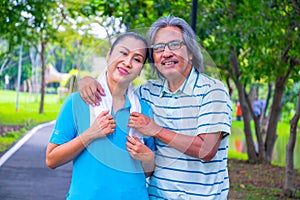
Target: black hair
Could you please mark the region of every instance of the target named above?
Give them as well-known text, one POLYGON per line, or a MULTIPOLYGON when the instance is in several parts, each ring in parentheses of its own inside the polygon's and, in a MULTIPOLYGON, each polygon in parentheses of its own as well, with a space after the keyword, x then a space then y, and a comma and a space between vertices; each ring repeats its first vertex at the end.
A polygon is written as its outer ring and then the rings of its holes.
POLYGON ((117 44, 123 39, 127 37, 131 37, 135 39, 140 40, 145 44, 146 56, 145 60, 144 61, 144 65, 148 57, 149 51, 147 47, 147 42, 145 38, 139 34, 134 32, 125 32, 127 33, 120 34, 113 43, 110 49, 110 54, 111 54, 117 44))

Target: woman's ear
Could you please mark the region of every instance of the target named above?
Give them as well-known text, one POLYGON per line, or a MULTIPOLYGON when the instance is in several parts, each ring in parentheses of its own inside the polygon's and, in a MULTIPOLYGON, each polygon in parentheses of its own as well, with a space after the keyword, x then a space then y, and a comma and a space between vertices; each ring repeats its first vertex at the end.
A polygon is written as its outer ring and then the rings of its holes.
POLYGON ((108 61, 110 58, 110 48, 107 53, 106 58, 107 64, 108 62, 108 61))

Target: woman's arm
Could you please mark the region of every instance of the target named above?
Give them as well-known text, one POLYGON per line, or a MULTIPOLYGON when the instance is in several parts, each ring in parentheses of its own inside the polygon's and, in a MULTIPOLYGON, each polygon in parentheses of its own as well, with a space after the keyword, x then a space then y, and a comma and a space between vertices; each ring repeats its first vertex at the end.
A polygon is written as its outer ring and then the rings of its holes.
POLYGON ((112 116, 108 115, 109 111, 102 111, 96 119, 90 128, 85 131, 80 135, 69 141, 65 143, 60 145, 56 144, 50 142, 47 147, 46 154, 46 163, 48 167, 53 169, 62 165, 72 160, 80 154, 85 148, 88 145, 93 141, 98 138, 103 137, 113 132, 116 126, 115 122, 112 116))
POLYGON ((61 145, 53 144, 55 143, 49 143, 47 147, 46 154, 46 163, 49 168, 54 169, 72 160, 80 154, 85 147, 83 143, 79 137, 76 137, 76 138, 68 142, 61 145))

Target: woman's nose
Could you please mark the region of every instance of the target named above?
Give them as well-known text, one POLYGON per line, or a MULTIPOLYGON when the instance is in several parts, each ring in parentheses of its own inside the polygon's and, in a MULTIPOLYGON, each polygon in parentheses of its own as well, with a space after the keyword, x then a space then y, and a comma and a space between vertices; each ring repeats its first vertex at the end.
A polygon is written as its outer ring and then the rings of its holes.
POLYGON ((126 67, 131 68, 132 67, 131 64, 131 57, 127 56, 124 60, 123 62, 126 67))

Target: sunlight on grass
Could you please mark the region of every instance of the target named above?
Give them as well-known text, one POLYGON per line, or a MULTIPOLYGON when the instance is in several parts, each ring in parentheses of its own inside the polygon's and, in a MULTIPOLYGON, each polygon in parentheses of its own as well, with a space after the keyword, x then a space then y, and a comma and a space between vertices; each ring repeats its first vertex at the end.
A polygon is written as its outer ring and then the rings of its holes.
POLYGON ((235 159, 243 160, 247 160, 248 159, 248 155, 245 153, 241 153, 231 150, 229 150, 228 153, 228 158, 235 159))
POLYGON ((1 95, 0 104, 0 124, 9 125, 19 125, 36 124, 44 122, 53 120, 56 118, 60 108, 62 104, 59 100, 58 95, 49 94, 45 95, 44 114, 39 114, 39 100, 36 95, 32 95, 28 93, 20 93, 19 97, 19 101, 18 112, 16 112, 16 93, 12 91, 0 91, 0 97, 1 95))
POLYGON ((16 107, 16 92, 12 91, 0 91, 0 125, 19 125, 23 127, 22 130, 15 132, 11 132, 5 135, 0 137, 0 152, 4 151, 30 129, 38 124, 50 121, 55 120, 62 104, 62 101, 59 100, 58 95, 52 94, 45 94, 44 110, 44 114, 39 114, 39 106, 40 96, 38 95, 27 93, 20 93, 19 98, 18 113, 16 107))

